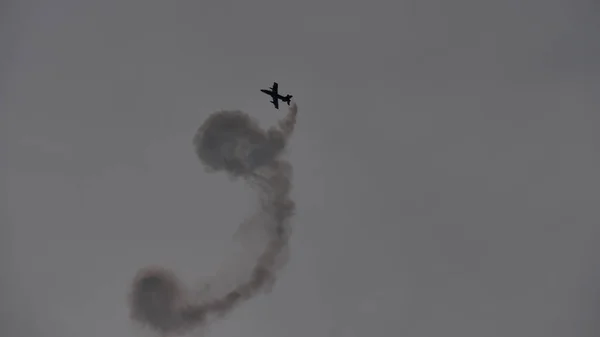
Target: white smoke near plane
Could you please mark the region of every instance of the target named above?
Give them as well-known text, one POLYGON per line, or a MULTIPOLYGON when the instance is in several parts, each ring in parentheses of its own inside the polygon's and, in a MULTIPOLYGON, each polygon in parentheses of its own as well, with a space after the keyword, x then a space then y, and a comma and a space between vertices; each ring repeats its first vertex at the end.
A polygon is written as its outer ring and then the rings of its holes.
MULTIPOLYGON (((230 312, 240 303, 269 288, 275 281, 277 271, 281 266, 281 258, 286 252, 290 233, 289 222, 294 213, 295 205, 290 198, 292 171, 290 163, 280 158, 292 133, 296 122, 297 106, 293 103, 284 119, 280 121, 278 126, 263 131, 250 116, 240 111, 221 111, 213 113, 199 128, 193 139, 196 154, 209 172, 225 172, 235 178, 241 178, 256 191, 260 202, 256 213, 241 224, 260 225, 268 235, 265 247, 253 263, 249 277, 245 280, 240 282, 222 296, 208 299, 197 298, 193 293, 199 293, 201 289, 185 289, 176 276, 169 270, 159 267, 150 267, 139 270, 133 281, 129 297, 130 317, 135 321, 149 327, 163 336, 180 335, 205 325, 210 317, 221 317, 230 312)), ((218 278, 212 282, 220 282, 218 278)))

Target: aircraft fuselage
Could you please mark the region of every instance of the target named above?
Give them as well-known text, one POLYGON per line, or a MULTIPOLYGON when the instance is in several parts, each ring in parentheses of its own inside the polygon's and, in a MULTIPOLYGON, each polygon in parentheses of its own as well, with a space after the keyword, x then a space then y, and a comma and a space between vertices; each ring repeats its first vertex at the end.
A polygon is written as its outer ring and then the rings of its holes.
POLYGON ((277 93, 275 93, 272 91, 264 89, 261 89, 262 92, 267 94, 271 96, 272 98, 285 99, 285 97, 277 93))

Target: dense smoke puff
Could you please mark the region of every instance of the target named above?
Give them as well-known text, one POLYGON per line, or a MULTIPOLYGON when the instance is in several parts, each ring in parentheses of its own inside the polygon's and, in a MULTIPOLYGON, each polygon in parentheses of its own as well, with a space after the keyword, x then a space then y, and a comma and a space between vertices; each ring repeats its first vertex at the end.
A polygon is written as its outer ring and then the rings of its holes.
POLYGON ((204 165, 211 171, 225 170, 234 176, 247 175, 259 167, 269 163, 285 148, 285 139, 281 131, 272 128, 266 134, 251 117, 240 111, 221 111, 212 114, 198 130, 193 140, 196 154, 204 165))
POLYGON ((152 268, 140 271, 134 280, 130 297, 131 318, 135 321, 147 325, 164 336, 182 334, 206 322, 206 316, 210 314, 221 317, 230 312, 238 304, 251 298, 260 291, 268 290, 275 282, 275 273, 281 266, 282 257, 288 250, 289 227, 288 222, 294 212, 295 204, 290 198, 292 168, 289 163, 278 158, 283 151, 287 140, 292 133, 296 122, 297 107, 294 102, 285 118, 279 122, 279 128, 271 128, 266 132, 259 128, 257 123, 242 111, 222 111, 212 114, 198 130, 193 139, 196 154, 208 170, 213 172, 223 170, 235 177, 243 177, 257 193, 261 202, 256 214, 247 220, 260 225, 270 234, 265 248, 253 265, 251 274, 247 280, 238 284, 221 298, 202 302, 193 302, 184 294, 184 290, 175 276, 166 269, 152 268))
POLYGON ((131 318, 137 321, 142 322, 148 325, 153 329, 162 333, 173 332, 181 329, 186 326, 184 319, 181 314, 182 310, 185 306, 182 287, 174 274, 161 268, 149 268, 139 271, 133 282, 132 289, 130 296, 131 318))

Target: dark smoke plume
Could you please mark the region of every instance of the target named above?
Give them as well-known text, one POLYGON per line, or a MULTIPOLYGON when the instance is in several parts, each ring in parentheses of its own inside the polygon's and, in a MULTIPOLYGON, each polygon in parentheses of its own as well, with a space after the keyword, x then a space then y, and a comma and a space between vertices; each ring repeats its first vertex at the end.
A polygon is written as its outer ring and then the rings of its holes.
POLYGON ((220 317, 232 311, 236 305, 251 298, 258 293, 268 289, 275 281, 275 273, 279 267, 281 255, 286 252, 289 234, 289 220, 293 214, 295 205, 290 198, 292 168, 288 162, 280 158, 293 131, 296 121, 297 107, 294 102, 285 118, 279 122, 279 126, 270 128, 265 133, 251 117, 240 111, 222 111, 214 113, 201 125, 193 139, 196 154, 209 172, 224 171, 235 178, 243 178, 258 194, 260 202, 258 212, 252 219, 259 219, 261 225, 268 234, 267 244, 254 263, 249 278, 238 284, 224 295, 215 299, 196 300, 182 285, 173 273, 165 269, 151 267, 140 270, 134 278, 129 298, 130 314, 133 320, 149 327, 164 336, 181 335, 205 324, 210 316, 220 317))

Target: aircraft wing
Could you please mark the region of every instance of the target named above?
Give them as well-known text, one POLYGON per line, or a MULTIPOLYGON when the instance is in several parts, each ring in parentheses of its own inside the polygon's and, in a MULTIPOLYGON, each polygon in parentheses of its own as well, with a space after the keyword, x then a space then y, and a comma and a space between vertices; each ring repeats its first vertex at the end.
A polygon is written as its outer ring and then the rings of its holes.
POLYGON ((271 89, 272 89, 273 93, 276 94, 278 93, 278 83, 276 82, 274 82, 271 89))
POLYGON ((279 102, 278 104, 279 100, 278 99, 274 97, 272 101, 273 104, 276 109, 280 108, 279 107, 279 102))

